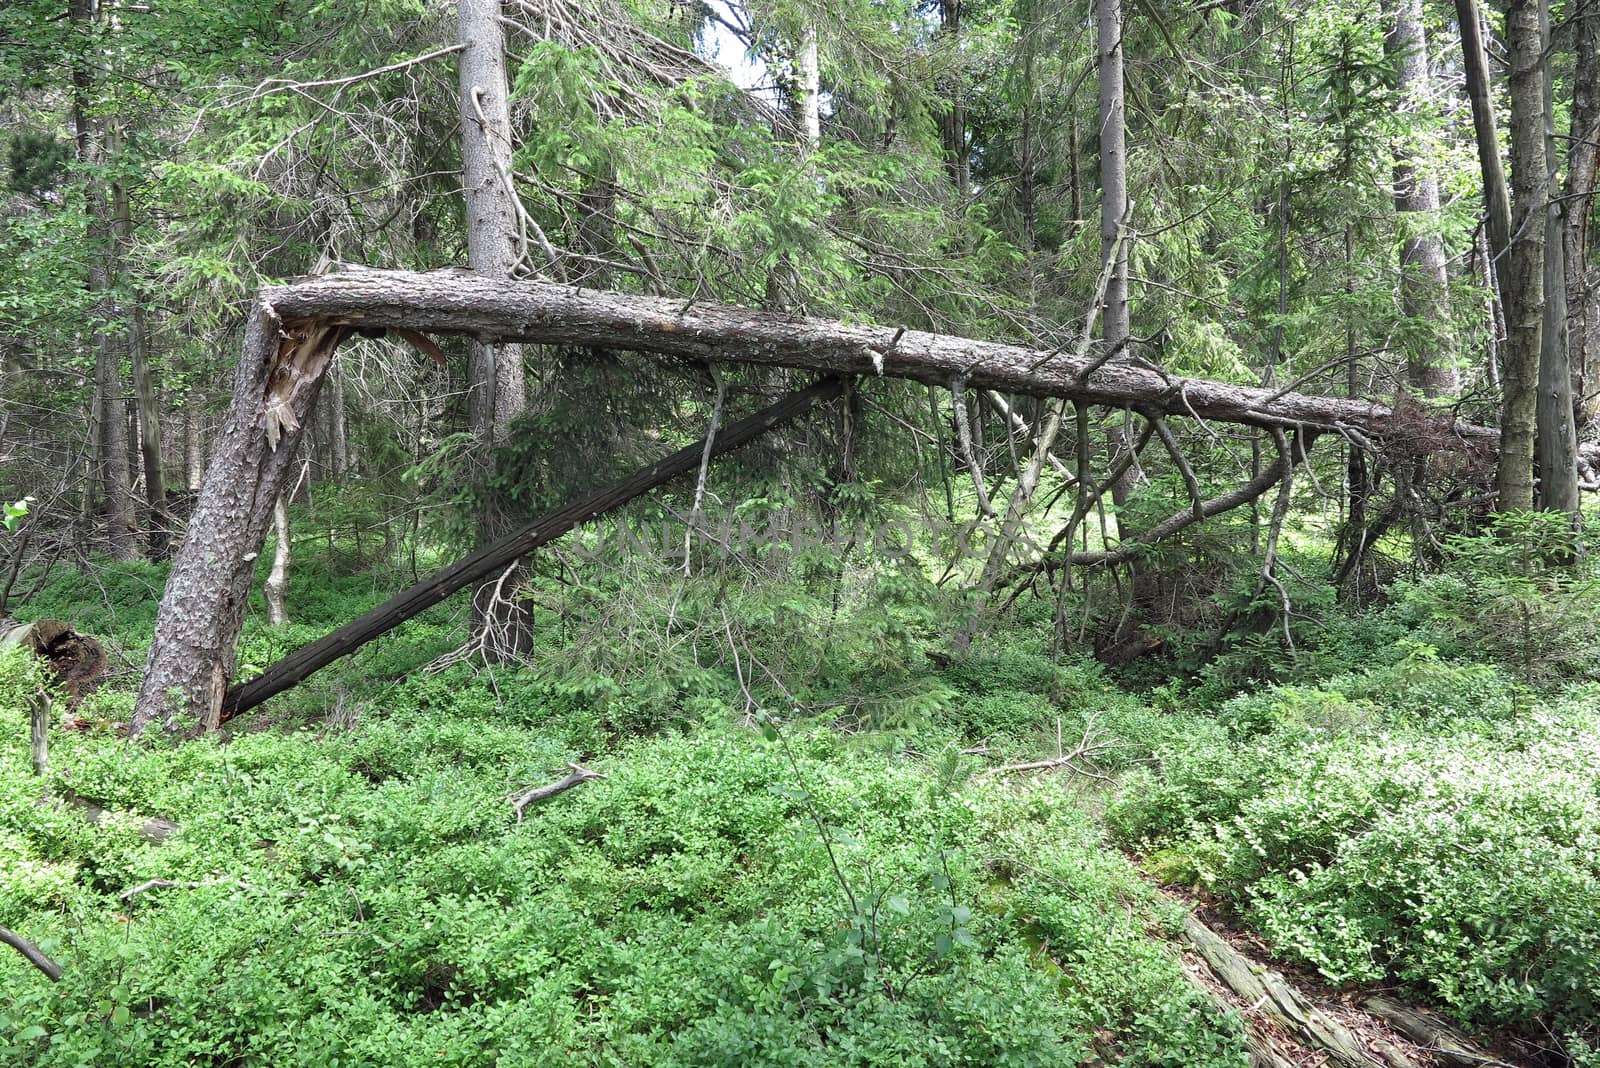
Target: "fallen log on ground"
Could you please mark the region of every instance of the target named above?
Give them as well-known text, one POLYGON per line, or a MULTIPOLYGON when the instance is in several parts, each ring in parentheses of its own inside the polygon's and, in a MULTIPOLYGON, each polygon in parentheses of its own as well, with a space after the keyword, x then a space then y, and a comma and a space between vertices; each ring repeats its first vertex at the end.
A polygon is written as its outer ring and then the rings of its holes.
POLYGON ((1354 1033, 1306 999, 1276 971, 1260 967, 1236 950, 1202 922, 1192 915, 1185 918, 1184 929, 1185 935, 1219 980, 1250 1004, 1271 1014, 1296 1039, 1325 1052, 1329 1063, 1351 1068, 1415 1068, 1417 1063, 1391 1044, 1383 1043, 1374 1051, 1354 1033))
POLYGON ((1361 1006, 1368 1012, 1383 1019, 1399 1032, 1429 1052, 1440 1062, 1460 1068, 1515 1068, 1476 1045, 1462 1033, 1432 1014, 1411 1008, 1387 998, 1373 997, 1364 1001, 1361 1006))
MULTIPOLYGON (((499 572, 529 552, 560 537, 585 522, 698 468, 708 448, 704 439, 602 489, 553 510, 394 597, 355 620, 268 666, 259 677, 230 688, 222 698, 217 723, 249 710, 467 586, 499 572)), ((727 426, 711 441, 709 455, 718 456, 742 447, 768 431, 804 413, 817 403, 841 394, 843 381, 831 378, 789 396, 762 411, 727 426)))

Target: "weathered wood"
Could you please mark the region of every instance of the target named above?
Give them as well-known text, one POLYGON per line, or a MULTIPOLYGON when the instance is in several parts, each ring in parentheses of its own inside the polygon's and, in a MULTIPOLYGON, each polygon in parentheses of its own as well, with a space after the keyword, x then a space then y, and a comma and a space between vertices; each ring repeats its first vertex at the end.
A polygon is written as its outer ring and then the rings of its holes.
MULTIPOLYGON (((264 290, 261 298, 286 320, 315 319, 372 329, 399 327, 517 341, 603 347, 716 362, 743 362, 837 373, 902 378, 944 387, 961 375, 968 387, 1043 397, 1062 397, 1153 414, 1197 417, 1257 426, 1314 426, 1327 430, 1347 430, 1381 441, 1396 416, 1386 405, 1170 375, 1141 362, 1030 348, 945 335, 751 310, 722 304, 615 293, 530 281, 497 281, 454 270, 424 273, 353 269, 264 290)), ((1462 423, 1453 429, 1461 447, 1496 447, 1497 430, 1462 423)))
POLYGON ((1368 1012, 1383 1019, 1403 1035, 1425 1049, 1441 1062, 1461 1068, 1514 1068, 1510 1064, 1493 1056, 1473 1043, 1461 1033, 1435 1016, 1406 1006, 1387 998, 1373 997, 1363 1002, 1363 1008, 1368 1012))
POLYGON ((1220 980, 1241 997, 1271 1014, 1298 1039, 1327 1052, 1330 1063, 1352 1068, 1398 1068, 1416 1064, 1392 1047, 1384 1048, 1381 1057, 1368 1050, 1359 1037, 1318 1008, 1291 986, 1279 972, 1260 967, 1241 954, 1192 914, 1184 919, 1184 930, 1186 937, 1220 980))
POLYGON ((581 524, 699 467, 703 454, 718 456, 734 450, 843 391, 842 380, 830 378, 788 396, 770 407, 726 427, 708 446, 704 439, 604 488, 547 513, 414 586, 322 638, 299 649, 269 667, 256 678, 228 690, 222 700, 219 720, 230 718, 295 685, 317 671, 469 585, 496 573, 527 553, 564 535, 581 524))
POLYGON ((556 796, 585 782, 606 779, 605 775, 574 763, 569 763, 569 774, 562 778, 551 783, 530 789, 513 798, 512 803, 518 823, 522 821, 525 809, 531 804, 556 796))

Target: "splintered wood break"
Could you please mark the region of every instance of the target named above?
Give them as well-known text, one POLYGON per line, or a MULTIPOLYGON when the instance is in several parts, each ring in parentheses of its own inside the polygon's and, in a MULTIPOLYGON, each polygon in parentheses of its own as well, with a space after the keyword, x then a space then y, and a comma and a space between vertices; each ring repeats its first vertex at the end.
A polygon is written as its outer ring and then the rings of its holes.
POLYGON ((348 326, 317 320, 303 320, 283 325, 278 350, 268 373, 262 402, 261 421, 270 449, 275 452, 282 434, 299 430, 300 424, 294 410, 294 398, 319 384, 338 345, 351 330, 348 326))

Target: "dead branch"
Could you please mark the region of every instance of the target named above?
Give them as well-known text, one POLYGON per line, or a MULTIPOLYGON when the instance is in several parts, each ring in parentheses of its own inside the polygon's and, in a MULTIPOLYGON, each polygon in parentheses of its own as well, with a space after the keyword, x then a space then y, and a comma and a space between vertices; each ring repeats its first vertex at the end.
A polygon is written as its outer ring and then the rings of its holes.
POLYGON ((549 784, 531 789, 513 798, 511 802, 516 814, 517 822, 522 822, 524 810, 530 805, 557 795, 588 781, 607 778, 604 774, 593 771, 574 763, 569 763, 570 773, 561 779, 549 784))
POLYGON ((1058 719, 1058 756, 1050 759, 1006 765, 986 770, 975 777, 975 781, 983 781, 997 776, 1034 773, 1065 769, 1079 775, 1104 781, 1111 781, 1110 777, 1099 771, 1093 764, 1093 758, 1098 754, 1121 747, 1119 743, 1113 742, 1097 729, 1092 719, 1086 726, 1082 735, 1071 752, 1063 752, 1060 737, 1060 724, 1058 719))
POLYGON ((965 376, 958 375, 952 378, 949 386, 960 454, 970 474, 982 514, 990 519, 995 518, 997 514, 987 494, 981 465, 976 458, 965 399, 965 376))
POLYGON ((36 968, 53 982, 60 982, 64 974, 62 968, 32 942, 5 927, 0 926, 0 941, 17 950, 36 968))

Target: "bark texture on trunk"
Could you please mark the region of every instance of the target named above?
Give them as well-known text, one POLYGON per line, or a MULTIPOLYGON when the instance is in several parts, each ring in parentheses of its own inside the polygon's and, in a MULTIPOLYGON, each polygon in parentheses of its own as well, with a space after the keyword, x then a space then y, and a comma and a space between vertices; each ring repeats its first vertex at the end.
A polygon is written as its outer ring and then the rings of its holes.
MULTIPOLYGON (((1545 195, 1542 330, 1536 408, 1536 440, 1537 506, 1543 510, 1571 513, 1576 519, 1580 506, 1572 367, 1569 344, 1565 247, 1566 215, 1570 205, 1563 197, 1545 195)), ((1543 61, 1540 119, 1544 154, 1544 175, 1558 174, 1560 159, 1555 136, 1553 88, 1547 61, 1543 61)), ((1537 0, 1542 57, 1551 38, 1548 0, 1537 0)))
POLYGON ((214 727, 223 693, 236 665, 236 647, 258 554, 334 350, 348 331, 342 326, 303 320, 284 322, 266 299, 258 299, 253 308, 235 381, 234 397, 215 444, 203 487, 167 581, 138 699, 129 729, 135 737, 155 725, 169 733, 214 727))
MULTIPOLYGON (((1446 361, 1449 312, 1447 267, 1443 241, 1436 224, 1441 201, 1436 177, 1420 166, 1410 143, 1398 140, 1394 149, 1394 203, 1402 235, 1400 259, 1402 313, 1407 321, 1404 333, 1408 379, 1412 388, 1429 398, 1450 396, 1460 389, 1456 369, 1446 361)), ((1391 0, 1393 11, 1384 44, 1394 67, 1402 109, 1415 114, 1425 114, 1431 108, 1432 98, 1421 0, 1391 0)))
POLYGON ((1512 235, 1501 264, 1501 289, 1507 325, 1502 387, 1501 450, 1497 477, 1498 509, 1505 511, 1530 510, 1535 504, 1534 470, 1537 423, 1536 405, 1543 331, 1546 188, 1545 183, 1543 43, 1538 0, 1508 0, 1506 18, 1506 41, 1510 70, 1512 182, 1512 235))
POLYGON ((1575 63, 1571 112, 1571 136, 1564 190, 1566 215, 1563 238, 1568 309, 1568 348, 1577 410, 1574 418, 1580 426, 1595 418, 1600 378, 1592 365, 1600 346, 1600 273, 1590 270, 1587 243, 1588 226, 1597 182, 1600 177, 1600 13, 1593 5, 1583 5, 1570 15, 1574 37, 1575 63))
POLYGON ((285 626, 290 622, 286 602, 289 570, 292 558, 291 531, 285 495, 281 491, 277 496, 273 512, 273 524, 275 539, 273 560, 270 571, 263 588, 264 599, 266 603, 269 624, 273 626, 285 626))
POLYGON ((1123 60, 1123 16, 1121 0, 1097 0, 1099 83, 1099 136, 1100 158, 1102 262, 1112 261, 1104 298, 1103 335, 1109 346, 1126 343, 1130 330, 1128 299, 1128 246, 1121 233, 1128 207, 1125 132, 1125 94, 1123 60))
MULTIPOLYGON (((710 362, 733 362, 918 381, 943 388, 962 377, 968 387, 1039 397, 1061 397, 1149 414, 1204 418, 1245 425, 1294 428, 1303 424, 1380 440, 1395 430, 1395 412, 1374 401, 1320 396, 1169 374, 1137 364, 1102 360, 1099 353, 1075 354, 924 332, 754 310, 723 304, 590 290, 533 281, 499 281, 456 270, 413 272, 353 269, 265 289, 260 298, 288 323, 311 320, 368 329, 394 327, 536 343, 595 346, 710 362)), ((1440 448, 1498 448, 1496 429, 1440 420, 1440 448)))

